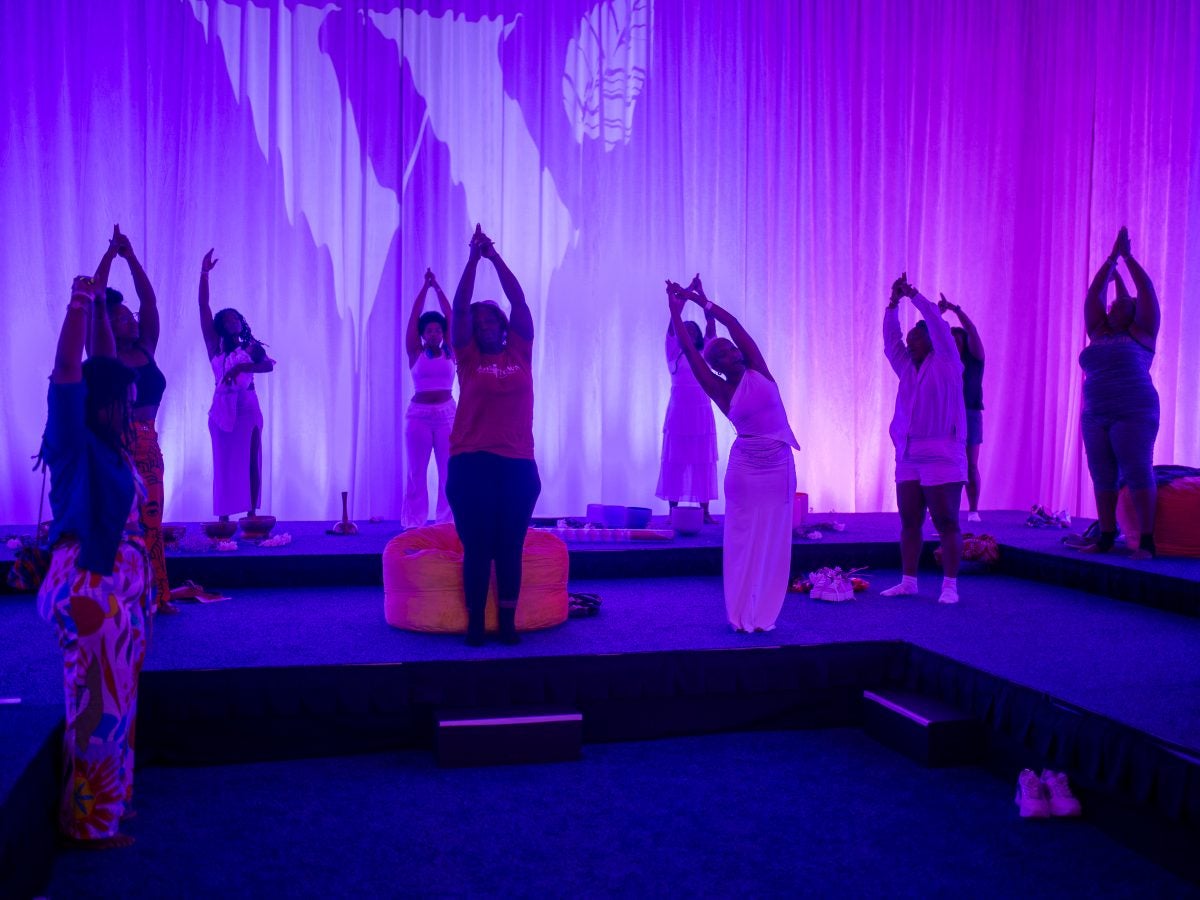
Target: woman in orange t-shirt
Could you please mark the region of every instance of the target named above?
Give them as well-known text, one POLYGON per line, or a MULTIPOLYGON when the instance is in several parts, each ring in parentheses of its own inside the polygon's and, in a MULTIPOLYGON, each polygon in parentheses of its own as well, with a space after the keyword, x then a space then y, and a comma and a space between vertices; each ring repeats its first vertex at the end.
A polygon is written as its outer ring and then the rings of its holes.
POLYGON ((541 487, 533 446, 532 317, 520 285, 478 224, 470 243, 470 254, 453 299, 451 333, 460 386, 459 403, 451 435, 446 492, 463 549, 464 592, 468 614, 467 645, 480 646, 485 638, 484 614, 492 564, 495 563, 501 642, 518 644, 515 617, 520 588, 523 544, 541 487), (511 308, 511 320, 494 301, 472 303, 476 269, 481 258, 491 260, 511 308))

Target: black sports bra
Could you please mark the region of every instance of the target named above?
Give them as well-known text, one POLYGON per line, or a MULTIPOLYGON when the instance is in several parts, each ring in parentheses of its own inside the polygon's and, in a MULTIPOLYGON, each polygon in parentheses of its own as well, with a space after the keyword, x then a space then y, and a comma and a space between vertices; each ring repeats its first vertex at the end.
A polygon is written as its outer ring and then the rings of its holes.
POLYGON ((157 365, 152 354, 143 348, 139 347, 146 356, 148 361, 145 365, 133 367, 135 391, 134 407, 139 408, 160 405, 166 385, 165 377, 157 365))

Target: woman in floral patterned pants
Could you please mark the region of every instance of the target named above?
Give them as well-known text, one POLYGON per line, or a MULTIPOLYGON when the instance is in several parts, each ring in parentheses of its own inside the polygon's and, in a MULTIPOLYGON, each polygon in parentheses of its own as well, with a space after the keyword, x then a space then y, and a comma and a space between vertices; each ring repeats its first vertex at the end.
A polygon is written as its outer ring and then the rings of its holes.
POLYGON ((115 357, 115 345, 106 309, 104 278, 77 277, 59 339, 48 397, 48 416, 40 456, 50 472, 50 501, 53 519, 49 540, 53 549, 50 567, 37 596, 39 613, 55 625, 63 655, 66 714, 64 748, 64 788, 59 810, 59 827, 68 840, 94 848, 126 847, 134 839, 119 833, 121 820, 131 814, 137 684, 145 653, 147 621, 153 598, 151 570, 138 525, 138 501, 144 491, 131 458, 130 404, 134 374, 115 357), (81 365, 85 336, 91 330, 91 358, 81 365))

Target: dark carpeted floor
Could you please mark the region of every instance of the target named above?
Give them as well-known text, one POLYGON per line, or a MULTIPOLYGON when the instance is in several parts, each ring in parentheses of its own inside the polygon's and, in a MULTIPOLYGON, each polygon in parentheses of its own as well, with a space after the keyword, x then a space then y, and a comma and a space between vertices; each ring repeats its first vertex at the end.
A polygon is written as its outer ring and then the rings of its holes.
MULTIPOLYGON (((59 861, 51 896, 438 894, 782 894, 1063 895, 1187 894, 1185 886, 1083 823, 1017 823, 1008 786, 974 769, 932 772, 911 765, 852 731, 707 737, 642 744, 589 746, 581 764, 446 772, 421 753, 198 769, 151 768, 139 771, 138 846, 118 854, 66 854, 59 861)), ((1195 669, 1200 621, 1078 591, 993 574, 961 578, 962 604, 948 608, 935 603, 938 575, 923 572, 921 597, 888 599, 878 595, 899 573, 872 572, 872 591, 847 604, 827 604, 794 595, 786 601, 776 632, 736 636, 725 623, 719 577, 573 581, 572 588, 602 594, 602 614, 527 636, 521 646, 468 650, 458 637, 401 633, 383 623, 381 588, 232 589, 229 602, 186 606, 180 616, 158 619, 146 670, 367 663, 699 649, 889 639, 907 640, 1187 747, 1200 749, 1200 678, 1195 669)), ((26 730, 39 741, 62 707, 60 656, 51 628, 36 617, 31 598, 2 597, 0 606, 0 697, 21 697, 20 706, 0 706, 0 745, 26 730)), ((1026 530, 1010 512, 985 525, 1007 543, 1056 544, 1061 533, 1026 530)), ((832 533, 827 540, 883 540, 895 518, 882 515, 854 519, 852 534, 832 533)), ((1176 574, 1200 578, 1200 563, 1155 561, 1176 574)))
POLYGON ((583 761, 553 765, 459 770, 439 770, 425 752, 196 769, 151 768, 139 773, 139 817, 129 824, 138 844, 118 853, 71 852, 60 855, 49 894, 53 897, 370 896, 942 896, 946 897, 1187 896, 1197 890, 1113 841, 1083 820, 1020 821, 1012 803, 1012 786, 977 768, 926 770, 852 730, 753 733, 586 747, 583 761))

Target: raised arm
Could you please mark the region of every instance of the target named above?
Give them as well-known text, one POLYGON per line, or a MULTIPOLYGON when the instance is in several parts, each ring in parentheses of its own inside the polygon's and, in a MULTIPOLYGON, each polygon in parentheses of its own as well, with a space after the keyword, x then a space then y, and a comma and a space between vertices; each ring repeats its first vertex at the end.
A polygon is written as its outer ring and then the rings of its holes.
MULTIPOLYGON (((111 265, 118 253, 118 240, 121 236, 118 225, 114 225, 113 236, 96 268, 95 273, 89 281, 89 285, 98 283, 106 285, 109 279, 111 265)), ((89 318, 89 325, 85 332, 84 341, 86 353, 90 356, 94 354, 92 330, 89 318)))
POLYGON ((907 351, 899 321, 898 309, 900 300, 908 290, 907 277, 905 272, 893 282, 883 321, 883 336, 885 356, 896 374, 902 377, 912 365, 911 358, 907 351))
POLYGON ((1125 251, 1125 261, 1136 289, 1136 299, 1134 325, 1153 347, 1160 327, 1161 314, 1157 295, 1151 279, 1126 246, 1125 251))
POLYGON ((118 230, 114 239, 117 253, 128 263, 139 303, 138 320, 140 344, 152 356, 156 349, 160 333, 160 320, 155 293, 151 283, 133 249, 129 238, 118 230))
POLYGON ((118 254, 119 243, 123 236, 119 230, 119 225, 114 225, 113 235, 104 254, 97 267, 92 280, 93 283, 99 283, 107 286, 112 262, 118 254))
POLYGON ((773 377, 756 343, 734 315, 727 310, 708 299, 698 278, 694 280, 697 290, 691 291, 681 289, 681 296, 698 304, 717 322, 725 326, 731 338, 745 359, 747 367, 753 369, 773 381, 773 377))
MULTIPOLYGON (((82 379, 82 360, 85 341, 89 327, 89 316, 93 306, 104 306, 104 302, 95 303, 94 279, 81 275, 74 278, 70 300, 57 343, 54 365, 50 380, 56 384, 79 383, 82 379)), ((105 297, 102 290, 99 297, 105 297)))
POLYGON ((211 248, 203 258, 199 286, 199 307, 200 323, 202 334, 209 360, 218 355, 220 348, 220 344, 213 318, 209 298, 209 273, 219 260, 213 258, 213 252, 211 248))
POLYGON ((421 341, 419 331, 419 319, 423 312, 427 294, 433 282, 433 275, 431 270, 427 268, 421 288, 414 302, 410 315, 406 332, 405 342, 410 368, 414 365, 421 352, 421 341))
POLYGON ((432 280, 432 286, 437 298, 440 312, 446 320, 448 325, 451 318, 452 312, 450 303, 435 275, 432 280))
MULTIPOLYGON (((717 336, 716 319, 712 311, 707 308, 704 311, 705 323, 704 338, 706 342, 713 339, 717 336)), ((695 291, 707 300, 707 298, 704 294, 703 288, 699 273, 697 273, 688 288, 695 291)))
POLYGON ((534 338, 534 325, 532 316, 523 291, 518 281, 494 247, 493 243, 483 235, 481 246, 481 254, 492 262, 505 295, 510 304, 509 326, 513 332, 531 343, 534 338))
POLYGON ((1106 298, 1108 285, 1116 273, 1117 262, 1122 245, 1122 236, 1128 234, 1123 227, 1114 245, 1113 250, 1095 274, 1085 296, 1085 329, 1089 339, 1107 323, 1106 298))
POLYGON ((885 355, 889 363, 898 376, 902 376, 910 365, 911 361, 904 342, 902 330, 899 323, 898 303, 889 303, 885 310, 883 322, 883 338, 885 355))
POLYGON ((951 359, 961 366, 961 358, 949 324, 943 319, 937 306, 913 287, 910 294, 911 301, 921 314, 927 326, 934 352, 938 354, 944 359, 951 359))
MULTIPOLYGON (((684 354, 695 377, 705 392, 718 406, 724 413, 728 413, 733 391, 730 385, 712 371, 692 342, 687 340, 681 340, 677 343, 684 354)), ((675 334, 686 333, 682 318, 682 310, 686 302, 683 289, 668 281, 667 288, 671 319, 675 334)))
POLYGON ((107 307, 107 282, 108 270, 106 266, 101 273, 101 277, 93 278, 94 301, 91 315, 89 343, 91 356, 116 357, 116 346, 107 307))
POLYGON ((951 304, 942 293, 938 306, 939 310, 950 310, 954 312, 967 334, 967 349, 974 358, 983 361, 985 357, 984 346, 975 325, 959 305, 951 304))
POLYGON ((456 349, 467 346, 473 339, 470 309, 478 263, 481 256, 481 228, 478 224, 469 245, 469 257, 456 289, 452 306, 451 329, 452 346, 456 349))

